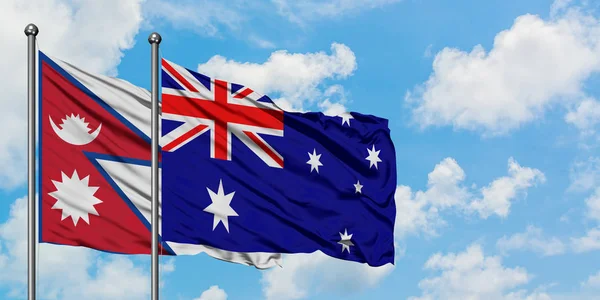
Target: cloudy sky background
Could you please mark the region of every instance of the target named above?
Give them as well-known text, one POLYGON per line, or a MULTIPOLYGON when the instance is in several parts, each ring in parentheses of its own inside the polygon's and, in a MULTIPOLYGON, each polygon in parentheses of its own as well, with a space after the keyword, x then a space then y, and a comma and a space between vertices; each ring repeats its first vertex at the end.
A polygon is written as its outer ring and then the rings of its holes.
MULTIPOLYGON (((373 268, 316 254, 285 256, 283 269, 264 271, 211 259, 205 255, 161 259, 162 299, 573 299, 594 299, 600 292, 600 251, 600 88, 600 4, 594 1, 544 0, 518 1, 368 0, 246 1, 136 0, 70 1, 66 0, 0 1, 0 31, 2 63, 0 103, 4 113, 0 121, 0 296, 9 299, 24 298, 26 285, 26 38, 22 31, 29 21, 39 26, 38 45, 42 51, 94 72, 117 76, 143 87, 149 88, 149 33, 156 30, 162 34, 161 55, 169 60, 210 75, 244 84, 272 97, 285 109, 324 112, 333 116, 349 110, 388 118, 397 152, 398 184, 396 199, 398 209, 395 232, 398 255, 396 265, 373 268)), ((41 299, 148 299, 150 291, 149 257, 103 254, 89 249, 44 245, 39 248, 39 286, 41 299)))

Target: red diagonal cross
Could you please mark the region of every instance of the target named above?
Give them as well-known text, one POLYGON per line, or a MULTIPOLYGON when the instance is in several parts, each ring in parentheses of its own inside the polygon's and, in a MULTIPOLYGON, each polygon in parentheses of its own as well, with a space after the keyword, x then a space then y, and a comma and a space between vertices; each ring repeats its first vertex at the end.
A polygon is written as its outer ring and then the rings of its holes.
MULTIPOLYGON (((239 124, 279 130, 283 130, 283 110, 266 109, 236 104, 228 103, 228 86, 227 82, 219 80, 215 80, 214 89, 214 101, 203 99, 184 96, 165 94, 162 95, 162 112, 166 113, 193 117, 214 120, 214 133, 215 139, 213 143, 215 158, 220 159, 227 160, 228 130, 228 123, 239 124)), ((247 93, 241 93, 235 97, 240 98, 239 96, 247 93)), ((198 129, 199 132, 205 127, 204 126, 198 129)))

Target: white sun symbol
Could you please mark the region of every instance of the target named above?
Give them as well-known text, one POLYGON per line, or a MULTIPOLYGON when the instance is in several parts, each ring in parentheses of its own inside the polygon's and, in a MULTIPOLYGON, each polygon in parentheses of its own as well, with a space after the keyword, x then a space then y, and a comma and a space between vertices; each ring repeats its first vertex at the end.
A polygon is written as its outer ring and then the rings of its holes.
POLYGON ((89 186, 89 175, 82 179, 80 179, 76 169, 70 178, 61 171, 62 178, 62 182, 60 182, 53 180, 52 181, 57 190, 48 194, 57 200, 52 209, 58 209, 62 210, 62 216, 61 221, 70 216, 72 219, 75 227, 80 219, 84 220, 89 225, 89 214, 99 215, 94 206, 95 205, 103 202, 94 196, 99 187, 95 187, 89 186))

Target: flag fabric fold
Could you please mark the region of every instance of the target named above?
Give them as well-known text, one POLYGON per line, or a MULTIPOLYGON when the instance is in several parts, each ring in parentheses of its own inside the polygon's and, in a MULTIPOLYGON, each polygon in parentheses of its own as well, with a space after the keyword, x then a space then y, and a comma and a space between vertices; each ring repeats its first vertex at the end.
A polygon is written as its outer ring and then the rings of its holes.
MULTIPOLYGON (((150 145, 150 92, 123 80, 86 72, 77 67, 39 52, 39 181, 40 191, 39 236, 40 242, 76 246, 82 246, 108 252, 126 254, 151 254, 150 145)), ((209 246, 196 245, 193 249, 173 243, 169 245, 162 240, 159 223, 160 254, 174 255, 204 252, 217 259, 265 268, 281 264, 281 253, 237 253, 209 246)), ((159 208, 160 221, 163 214, 159 208)))
POLYGON ((242 85, 209 77, 162 59, 162 139, 163 237, 168 244, 175 243, 192 245, 199 244, 236 252, 309 253, 320 251, 332 257, 378 266, 394 262, 394 248, 393 231, 395 219, 396 159, 387 119, 352 112, 336 116, 327 116, 321 113, 303 113, 283 111, 270 98, 242 85))

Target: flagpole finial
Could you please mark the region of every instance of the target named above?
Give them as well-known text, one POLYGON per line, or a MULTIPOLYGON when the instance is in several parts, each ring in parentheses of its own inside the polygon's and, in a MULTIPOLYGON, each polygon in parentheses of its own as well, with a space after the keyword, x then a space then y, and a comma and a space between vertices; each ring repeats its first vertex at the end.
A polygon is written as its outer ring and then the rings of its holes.
POLYGON ((25 27, 25 28, 24 32, 26 36, 31 36, 29 35, 37 36, 37 35, 39 31, 38 27, 35 24, 31 23, 25 27))
POLYGON ((151 33, 148 39, 149 43, 152 44, 160 44, 160 43, 162 39, 159 33, 154 32, 152 33, 151 33))

